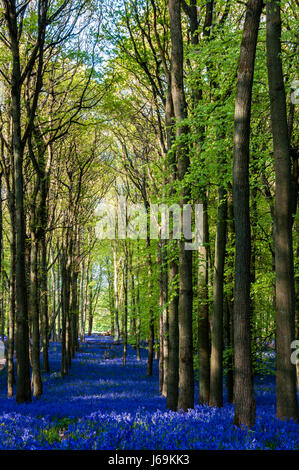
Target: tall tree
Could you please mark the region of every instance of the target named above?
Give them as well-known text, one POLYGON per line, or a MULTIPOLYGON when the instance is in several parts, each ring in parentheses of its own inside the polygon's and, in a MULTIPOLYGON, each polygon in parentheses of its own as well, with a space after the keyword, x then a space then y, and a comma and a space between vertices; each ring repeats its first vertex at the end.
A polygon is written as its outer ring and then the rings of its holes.
POLYGON ((255 421, 255 402, 252 369, 251 354, 250 311, 250 229, 249 200, 249 153, 251 104, 255 57, 260 18, 263 4, 262 0, 249 0, 247 4, 239 60, 235 106, 234 127, 233 181, 233 198, 236 236, 235 269, 234 314, 233 320, 234 328, 234 365, 235 369, 234 382, 234 393, 235 407, 234 424, 239 425, 252 426, 255 421))
MULTIPOLYGON (((22 28, 22 21, 19 25, 19 20, 21 12, 14 0, 3 0, 2 5, 9 38, 9 42, 12 59, 12 63, 10 83, 11 84, 12 122, 12 149, 14 161, 15 181, 15 210, 16 232, 16 319, 17 323, 16 338, 17 370, 17 391, 16 398, 18 403, 31 401, 30 375, 29 368, 29 338, 27 292, 26 283, 25 240, 24 185, 23 166, 24 146, 28 136, 28 132, 22 137, 21 122, 21 101, 22 85, 26 77, 28 72, 24 75, 21 70, 20 55, 20 39, 22 28)), ((42 51, 45 28, 45 11, 44 13, 45 2, 41 2, 43 11, 42 18, 42 23, 39 23, 39 30, 37 46, 35 51, 32 55, 27 67, 31 71, 36 59, 37 53, 42 51)), ((38 94, 40 90, 41 81, 37 82, 35 99, 31 111, 30 126, 32 124, 36 110, 38 94)), ((31 131, 28 124, 27 131, 31 131)))
POLYGON ((218 189, 218 219, 216 232, 215 251, 214 274, 213 299, 213 309, 211 339, 211 368, 210 393, 209 402, 210 406, 223 406, 223 323, 223 296, 224 274, 225 251, 226 241, 226 229, 227 207, 226 191, 221 183, 218 189))
POLYGON ((298 409, 296 387, 296 367, 290 360, 290 345, 295 336, 295 308, 294 285, 294 272, 292 238, 292 206, 291 165, 285 92, 283 76, 281 53, 281 24, 280 1, 268 1, 267 6, 267 63, 269 87, 271 118, 275 168, 275 228, 274 233, 275 255, 276 295, 276 376, 277 398, 276 409, 278 418, 298 420, 298 409))
POLYGON ((120 337, 119 316, 119 302, 118 281, 118 268, 117 247, 117 243, 118 242, 114 241, 113 246, 113 269, 114 277, 113 275, 114 297, 114 310, 115 308, 114 315, 114 342, 118 342, 120 337))
MULTIPOLYGON (((188 153, 188 147, 185 141, 188 130, 184 122, 187 116, 187 109, 184 88, 184 68, 183 45, 181 22, 181 4, 180 0, 169 0, 168 4, 170 21, 171 51, 171 89, 174 113, 176 124, 176 137, 178 142, 177 153, 177 170, 178 178, 182 183, 181 195, 180 202, 181 208, 189 202, 190 195, 184 179, 190 163, 188 153)), ((178 408, 186 411, 194 406, 194 387, 193 354, 192 315, 193 297, 192 274, 192 251, 186 249, 186 239, 183 235, 183 240, 180 241, 179 268, 180 272, 179 291, 179 380, 180 388, 178 404, 178 408)))

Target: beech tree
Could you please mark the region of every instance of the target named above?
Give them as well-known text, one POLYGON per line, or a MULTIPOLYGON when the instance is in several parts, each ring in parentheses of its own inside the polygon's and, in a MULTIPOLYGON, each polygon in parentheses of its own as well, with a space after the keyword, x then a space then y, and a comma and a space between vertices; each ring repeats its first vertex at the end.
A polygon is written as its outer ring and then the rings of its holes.
POLYGON ((281 419, 298 419, 298 408, 296 388, 296 372, 295 365, 289 360, 288 356, 292 340, 295 336, 295 308, 294 285, 294 272, 292 238, 292 202, 290 145, 287 120, 286 103, 281 56, 281 31, 280 2, 267 2, 267 63, 271 112, 271 119, 275 167, 275 227, 274 231, 276 290, 276 347, 277 357, 276 364, 277 370, 276 375, 277 397, 277 416, 281 419))
POLYGON ((250 308, 250 237, 249 192, 249 154, 251 103, 255 56, 259 25, 262 8, 262 1, 258 0, 248 1, 241 45, 238 73, 234 125, 234 155, 233 178, 233 196, 236 243, 234 310, 234 397, 235 409, 234 424, 239 425, 252 426, 255 421, 255 404, 251 357, 250 308))
MULTIPOLYGON (((297 420, 296 367, 291 361, 291 343, 298 338, 298 317, 295 313, 295 294, 298 290, 298 197, 298 124, 294 99, 296 2, 268 2, 264 11, 262 0, 238 2, 183 0, 124 0, 112 9, 110 2, 86 1, 2 1, 0 16, 0 333, 7 345, 7 394, 20 402, 31 401, 31 395, 42 400, 43 378, 51 369, 48 352, 52 342, 61 341, 60 374, 63 378, 70 372, 77 349, 93 332, 110 334, 114 342, 123 346, 123 368, 128 368, 128 349, 133 346, 138 362, 145 358, 144 381, 159 373, 158 393, 165 397, 165 407, 173 411, 192 409, 198 389, 199 404, 221 408, 225 403, 224 398, 235 406, 234 425, 252 427, 255 421, 254 377, 268 371, 274 349, 276 355, 277 417, 297 420), (189 233, 176 234, 177 212, 188 205, 202 204, 201 244, 193 250, 186 249, 198 222, 192 212, 189 233), (105 217, 100 210, 104 202, 111 204, 116 216, 108 229, 114 228, 114 240, 102 239, 98 229, 105 217), (132 209, 147 215, 147 234, 140 232, 140 221, 132 209), (129 224, 125 236, 119 236, 120 216, 129 224), (124 213, 119 213, 119 197, 124 197, 128 204, 124 213), (152 234, 149 227, 154 218, 155 226, 152 234)), ((109 359, 114 345, 104 355, 109 359)))

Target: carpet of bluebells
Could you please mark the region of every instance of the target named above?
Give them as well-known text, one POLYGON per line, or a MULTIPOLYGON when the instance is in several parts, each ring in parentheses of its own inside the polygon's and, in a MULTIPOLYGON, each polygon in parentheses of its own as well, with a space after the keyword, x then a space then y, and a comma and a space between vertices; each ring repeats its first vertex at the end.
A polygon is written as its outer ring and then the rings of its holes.
POLYGON ((126 368, 122 364, 122 345, 114 345, 110 337, 94 335, 86 338, 86 342, 81 345, 72 364, 69 375, 62 380, 60 373, 60 343, 51 343, 50 352, 51 373, 43 375, 44 392, 41 398, 29 404, 17 405, 14 399, 6 399, 6 373, 4 369, 0 375, 0 449, 107 449, 111 450, 130 449, 180 450, 203 449, 299 449, 299 425, 293 422, 281 422, 275 418, 275 379, 273 373, 256 378, 257 419, 255 427, 250 430, 240 429, 232 425, 233 417, 233 406, 226 402, 222 409, 200 406, 187 413, 166 411, 166 401, 158 392, 158 368, 155 360, 153 377, 146 377, 146 361, 147 351, 143 348, 141 361, 136 361, 136 352, 130 346, 126 368))

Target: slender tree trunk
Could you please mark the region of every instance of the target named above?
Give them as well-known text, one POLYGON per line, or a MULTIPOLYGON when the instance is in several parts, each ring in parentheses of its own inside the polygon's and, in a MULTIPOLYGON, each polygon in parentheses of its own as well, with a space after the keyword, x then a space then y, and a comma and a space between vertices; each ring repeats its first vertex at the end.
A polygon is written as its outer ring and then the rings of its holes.
POLYGON ((40 242, 41 252, 41 276, 40 280, 41 300, 41 308, 42 332, 42 340, 43 362, 43 368, 44 372, 49 373, 50 371, 48 350, 49 348, 49 328, 48 305, 48 287, 47 252, 47 247, 45 238, 43 237, 40 242))
POLYGON ((267 61, 270 101, 270 105, 273 141, 275 168, 275 233, 274 239, 275 245, 276 299, 276 347, 277 359, 276 363, 277 417, 281 419, 291 419, 298 420, 298 409, 296 389, 296 367, 290 360, 290 345, 295 335, 294 264, 293 266, 292 231, 291 168, 285 94, 281 56, 281 26, 280 1, 268 1, 267 6, 267 61))
MULTIPOLYGON (((140 350, 140 342, 141 326, 141 322, 140 301, 140 291, 139 278, 140 280, 139 273, 139 267, 137 268, 136 281, 137 285, 136 300, 136 316, 137 314, 136 323, 136 356, 138 361, 142 360, 141 359, 140 350)), ((139 260, 139 258, 138 253, 139 255, 139 245, 137 245, 137 256, 139 260)))
POLYGON ((168 321, 167 298, 167 272, 165 268, 166 263, 165 254, 165 244, 164 240, 159 241, 158 263, 161 267, 160 266, 159 281, 159 305, 160 309, 159 328, 159 341, 160 345, 159 352, 159 393, 163 394, 163 396, 167 397, 167 373, 168 351, 168 321))
MULTIPOLYGON (((127 352, 128 330, 127 332, 128 324, 128 255, 129 257, 128 253, 127 244, 125 248, 124 270, 123 280, 124 300, 124 321, 123 342, 123 366, 126 366, 127 358, 127 352)), ((127 241, 125 241, 126 245, 127 241)))
POLYGON ((83 258, 81 272, 80 292, 80 322, 81 326, 80 331, 81 329, 80 340, 81 342, 85 342, 85 338, 84 311, 84 288, 85 268, 85 261, 83 258))
MULTIPOLYGON (((58 308, 57 317, 57 321, 58 337, 61 342, 62 342, 62 324, 61 320, 62 314, 62 283, 61 278, 62 270, 62 266, 61 259, 62 261, 61 254, 58 258, 57 263, 57 288, 58 286, 57 293, 57 303, 58 305, 57 310, 58 308), (60 292, 61 290, 60 296, 60 300, 59 297, 59 285, 60 287, 60 292)), ((53 272, 55 278, 55 271, 54 273, 53 272)))
POLYGON ((255 55, 260 18, 263 0, 249 0, 247 6, 239 62, 235 109, 234 148, 233 177, 233 194, 236 240, 234 320, 234 355, 235 375, 234 392, 235 408, 234 425, 253 426, 255 421, 255 403, 252 370, 250 325, 250 228, 249 205, 249 149, 251 105, 252 89, 255 55))
POLYGON ((67 247, 66 268, 67 273, 66 280, 66 357, 68 369, 71 367, 72 351, 72 317, 73 317, 71 308, 72 306, 72 294, 71 285, 73 265, 73 231, 70 231, 67 247))
POLYGON ((210 406, 223 407, 223 388, 222 384, 223 374, 223 298, 224 276, 225 251, 226 243, 226 229, 227 207, 226 191, 220 184, 218 191, 218 219, 216 235, 215 250, 214 282, 213 297, 213 310, 211 336, 211 366, 210 393, 209 402, 210 406))
MULTIPOLYGON (((149 328, 148 351, 147 372, 147 376, 152 376, 153 366, 154 344, 154 321, 153 312, 152 297, 153 293, 152 278, 152 260, 150 251, 150 240, 147 236, 146 243, 147 248, 148 252, 147 254, 148 276, 148 288, 149 310, 149 328)), ((148 212, 148 207, 146 204, 146 209, 148 212)))
MULTIPOLYGON (((56 335, 56 293, 58 290, 56 287, 56 277, 54 263, 54 256, 51 246, 50 249, 50 259, 52 267, 51 269, 51 273, 52 291, 53 313, 54 323, 53 328, 54 340, 57 341, 57 340, 60 336, 59 327, 58 328, 57 327, 58 331, 56 335)), ((49 334, 51 334, 52 328, 50 328, 49 334)), ((59 305, 59 298, 57 304, 59 305)), ((48 340, 49 342, 49 337, 48 340)))
POLYGON ((15 274, 16 252, 15 220, 14 199, 14 191, 8 195, 9 201, 10 225, 10 269, 9 292, 9 309, 8 332, 7 359, 7 396, 12 398, 13 394, 13 387, 15 383, 14 363, 14 359, 15 327, 15 274))
POLYGON ((83 299, 82 310, 83 308, 82 317, 82 337, 84 337, 84 340, 85 342, 86 325, 88 309, 88 294, 89 274, 89 263, 87 263, 86 272, 85 284, 83 288, 83 299))
MULTIPOLYGON (((159 343, 160 347, 159 348, 159 358, 158 356, 159 362, 159 391, 160 395, 162 393, 164 377, 164 369, 163 367, 164 363, 163 342, 163 322, 162 315, 160 312, 159 321, 159 343)), ((159 306, 161 309, 162 305, 161 292, 160 290, 159 302, 159 306)))
MULTIPOLYGON (((88 254, 86 269, 86 275, 84 292, 83 297, 83 303, 82 305, 83 313, 81 313, 83 324, 82 329, 83 327, 83 332, 84 342, 85 340, 86 323, 88 311, 88 298, 89 298, 88 294, 89 290, 90 274, 90 251, 88 254)), ((89 244, 90 242, 90 233, 88 236, 89 244)))
MULTIPOLYGON (((295 299, 295 339, 299 341, 299 277, 296 278, 295 289, 295 294, 296 292, 295 299)), ((296 230, 295 232, 297 236, 297 240, 296 255, 299 260, 299 221, 298 219, 296 226, 296 230)), ((298 388, 299 386, 299 361, 297 357, 296 366, 297 386, 298 388)))
MULTIPOLYGON (((251 244, 250 279, 250 285, 254 284, 256 280, 256 244, 257 222, 257 189, 255 186, 251 191, 251 227, 252 231, 251 236, 251 244)), ((251 336, 252 349, 253 371, 254 376, 257 372, 257 357, 258 359, 257 350, 257 329, 255 325, 255 315, 254 300, 251 296, 250 303, 250 314, 251 336)), ((253 177, 256 177, 257 173, 256 167, 256 163, 254 160, 253 171, 253 177)))
POLYGON ((63 378, 68 372, 68 368, 66 346, 66 320, 68 305, 67 278, 66 258, 65 253, 64 247, 62 247, 61 262, 61 297, 62 295, 61 302, 61 374, 63 378))
POLYGON ((119 304, 118 283, 118 273, 117 252, 117 242, 115 241, 113 245, 113 255, 114 277, 114 287, 115 309, 115 316, 114 314, 115 321, 115 325, 114 342, 118 342, 120 337, 119 320, 119 304))
POLYGON ((15 184, 15 220, 16 242, 16 345, 17 367, 17 386, 16 397, 17 403, 31 402, 30 372, 29 367, 29 336, 26 275, 25 242, 24 188, 23 175, 23 148, 21 134, 21 74, 19 52, 16 9, 15 2, 14 5, 5 7, 5 14, 9 32, 12 57, 11 90, 12 108, 12 144, 14 160, 15 184))
POLYGON ((115 333, 115 306, 114 295, 112 286, 110 286, 109 289, 109 297, 110 315, 110 327, 111 335, 114 339, 115 333))
MULTIPOLYGON (((233 403, 233 385, 234 381, 233 364, 233 256, 227 253, 227 263, 230 269, 230 274, 226 281, 229 287, 226 296, 226 316, 225 321, 226 343, 229 352, 227 358, 227 372, 226 376, 227 398, 228 402, 233 403)), ((231 187, 228 194, 228 239, 232 245, 229 246, 234 246, 234 226, 233 205, 232 200, 231 187)))
POLYGON ((133 269, 132 263, 132 259, 131 257, 130 270, 131 290, 131 298, 132 318, 131 316, 132 326, 131 333, 133 340, 133 346, 135 350, 136 348, 136 327, 137 329, 136 322, 136 311, 137 313, 136 304, 136 298, 135 283, 133 269))
POLYGON ((72 301, 71 307, 72 317, 72 359, 75 355, 75 352, 79 349, 78 338, 79 334, 78 333, 79 313, 78 296, 78 276, 79 274, 76 262, 75 264, 73 273, 72 274, 72 281, 71 285, 72 293, 72 297, 71 295, 72 301))
POLYGON ((30 254, 31 258, 30 267, 30 283, 29 306, 29 316, 31 324, 32 334, 32 378, 31 382, 33 391, 33 396, 38 397, 42 395, 42 384, 40 370, 40 341, 39 318, 39 303, 38 294, 39 290, 38 281, 38 241, 33 231, 31 234, 31 247, 30 254))
POLYGON ((209 268, 209 229, 207 207, 207 196, 205 193, 202 198, 203 208, 203 244, 199 249, 198 280, 198 293, 199 297, 198 318, 198 354, 199 376, 199 404, 206 404, 209 402, 210 386, 210 348, 209 333, 210 329, 209 322, 209 309, 208 290, 209 268))
POLYGON ((93 312, 92 295, 92 291, 93 290, 89 289, 89 293, 88 310, 89 310, 88 315, 88 335, 90 335, 92 334, 93 324, 93 312))
MULTIPOLYGON (((202 201, 204 208, 203 246, 199 250, 198 287, 199 302, 198 315, 198 354, 199 376, 199 403, 208 403, 209 399, 210 385, 210 369, 209 314, 208 289, 209 272, 208 257, 209 249, 208 245, 209 241, 207 208, 207 190, 205 187, 202 191, 202 201)), ((191 44, 196 47, 199 42, 197 7, 197 0, 190 0, 190 6, 183 2, 182 5, 189 18, 190 22, 191 44)), ((214 0, 208 0, 205 5, 205 15, 203 25, 203 36, 205 40, 211 39, 211 29, 213 21, 214 0)), ((192 103, 195 108, 202 99, 202 90, 197 86, 192 86, 191 93, 192 103)), ((197 144, 197 152, 200 153, 200 144, 203 144, 205 130, 203 125, 198 125, 196 130, 199 137, 197 144)), ((210 63, 206 66, 210 69, 210 63)))
POLYGON ((161 318, 162 322, 162 342, 163 358, 162 356, 163 364, 163 384, 161 392, 164 397, 167 397, 168 365, 169 336, 168 308, 168 284, 167 261, 166 256, 167 250, 165 241, 162 241, 161 248, 161 259, 162 263, 161 270, 161 292, 162 314, 161 318))
MULTIPOLYGON (((167 391, 167 408, 171 410, 176 411, 178 404, 178 394, 179 372, 178 366, 179 362, 179 341, 178 318, 178 304, 179 296, 175 284, 177 280, 178 272, 178 267, 177 260, 172 256, 169 265, 169 279, 171 300, 169 306, 169 336, 168 359, 167 391)), ((169 243, 169 250, 173 245, 173 241, 169 243)), ((174 245, 176 245, 175 241, 174 245)))
POLYGON ((44 173, 41 183, 40 205, 41 209, 41 224, 40 249, 41 268, 40 283, 40 293, 41 291, 40 300, 41 317, 42 331, 42 342, 43 364, 43 368, 44 372, 49 373, 50 371, 48 350, 49 348, 49 327, 48 304, 48 278, 47 255, 47 241, 46 237, 47 215, 47 205, 48 183, 48 178, 44 173))
MULTIPOLYGON (((169 270, 169 295, 170 299, 169 303, 168 324, 169 339, 168 343, 167 386, 167 408, 176 412, 178 403, 179 366, 179 340, 178 317, 178 311, 179 295, 176 288, 178 272, 177 247, 177 241, 172 239, 173 231, 171 228, 170 235, 171 240, 167 246, 168 250, 169 270)), ((173 126, 174 114, 172 97, 170 84, 169 83, 167 93, 165 117, 166 122, 167 138, 169 178, 170 184, 174 185, 177 172, 176 157, 170 152, 174 138, 173 131, 173 126)), ((171 188, 171 195, 175 190, 171 188)))
POLYGON ((1 171, 0 173, 0 285, 1 289, 0 296, 0 336, 3 342, 4 340, 5 322, 4 299, 4 290, 3 267, 3 201, 2 194, 3 196, 2 185, 3 175, 1 171))
MULTIPOLYGON (((88 291, 88 335, 91 335, 92 333, 93 321, 93 299, 92 290, 91 286, 89 286, 88 291)), ((92 279, 92 274, 91 272, 90 282, 92 282, 93 278, 92 279)))
POLYGON ((225 331, 226 345, 228 353, 227 358, 227 363, 226 368, 227 366, 226 378, 227 400, 229 403, 233 403, 234 398, 233 395, 234 378, 233 371, 233 350, 232 352, 233 344, 232 332, 233 330, 232 320, 233 314, 233 309, 231 308, 232 304, 230 300, 226 297, 225 314, 225 331))
MULTIPOLYGON (((180 389, 178 403, 178 408, 186 411, 194 406, 194 389, 193 356, 192 319, 192 250, 185 250, 185 242, 188 241, 185 237, 180 243, 179 267, 180 265, 180 286, 179 309, 179 377, 180 389)), ((177 123, 179 124, 187 117, 183 78, 183 44, 181 26, 181 5, 180 0, 169 0, 168 4, 170 20, 171 52, 171 90, 173 103, 174 115, 177 123)), ((188 149, 186 145, 180 144, 177 153, 177 164, 178 180, 183 181, 189 165, 188 149)), ((185 204, 189 202, 189 189, 183 186, 180 203, 181 207, 185 204)), ((176 130, 176 137, 179 139, 188 132, 185 126, 179 125, 176 130)))

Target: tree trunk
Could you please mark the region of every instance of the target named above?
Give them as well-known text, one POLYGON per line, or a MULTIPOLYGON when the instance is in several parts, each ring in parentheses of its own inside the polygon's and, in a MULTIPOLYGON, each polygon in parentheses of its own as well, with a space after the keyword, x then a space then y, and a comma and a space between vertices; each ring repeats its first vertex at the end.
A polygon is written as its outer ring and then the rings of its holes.
POLYGON ((161 317, 162 323, 162 347, 163 353, 162 357, 163 363, 163 383, 161 392, 164 397, 167 397, 167 389, 168 361, 169 339, 168 309, 168 281, 167 264, 166 253, 167 253, 165 241, 162 241, 161 248, 161 260, 162 264, 161 269, 161 294, 162 313, 161 317))
POLYGON ((71 308, 72 316, 71 315, 72 321, 72 359, 75 355, 75 353, 79 348, 78 340, 79 334, 78 328, 79 322, 79 316, 78 293, 78 274, 79 276, 78 268, 76 263, 74 263, 74 269, 72 275, 72 281, 71 285, 72 293, 71 299, 72 298, 71 308))
POLYGON ((25 244, 25 226, 24 203, 23 160, 23 148, 21 134, 21 74, 19 52, 16 9, 15 5, 6 8, 5 14, 9 32, 12 57, 11 90, 12 108, 12 144, 14 160, 15 186, 15 221, 16 243, 16 346, 17 368, 17 386, 16 397, 17 403, 31 402, 30 372, 29 367, 29 336, 26 275, 25 244))
MULTIPOLYGON (((228 402, 233 403, 233 385, 234 381, 233 364, 233 262, 233 255, 227 252, 227 263, 229 267, 230 271, 230 275, 226 280, 226 284, 228 284, 229 288, 226 295, 226 313, 225 322, 226 344, 227 349, 228 347, 227 364, 226 384, 227 390, 227 398, 228 402)), ((228 195, 228 241, 232 244, 229 246, 234 246, 234 226, 233 205, 232 201, 231 186, 228 195)))
POLYGON ((32 378, 31 382, 33 391, 33 396, 38 397, 42 395, 42 384, 40 370, 40 341, 39 318, 39 303, 38 294, 39 290, 38 285, 38 241, 33 231, 31 234, 31 247, 30 254, 31 258, 30 267, 30 283, 29 306, 29 316, 31 324, 32 338, 32 378))
POLYGON ((50 371, 48 350, 49 346, 49 328, 48 305, 48 281, 47 258, 47 247, 45 237, 42 237, 40 242, 41 250, 41 277, 40 281, 41 299, 41 307, 42 333, 42 340, 43 362, 43 368, 44 372, 49 373, 50 371))
POLYGON ((66 345, 66 321, 68 306, 68 300, 67 277, 66 259, 65 252, 65 247, 62 247, 61 262, 61 374, 63 378, 68 372, 68 367, 66 345))
MULTIPOLYGON (((180 390, 178 402, 178 408, 186 411, 194 406, 194 386, 193 363, 192 313, 192 250, 185 250, 185 244, 187 240, 185 236, 180 242, 180 253, 179 257, 180 275, 179 320, 179 376, 180 390)), ((174 113, 177 125, 179 124, 187 117, 183 78, 183 44, 181 26, 181 7, 180 0, 169 0, 168 4, 170 20, 171 52, 171 89, 174 113)), ((179 181, 183 181, 189 165, 188 149, 186 145, 179 144, 177 151, 177 172, 179 181)), ((183 187, 180 202, 181 208, 189 202, 189 193, 188 188, 183 187)), ((176 129, 176 137, 179 139, 188 132, 185 126, 179 125, 176 129)))
MULTIPOLYGON (((152 278, 152 262, 150 250, 150 239, 151 238, 147 237, 146 242, 146 246, 148 251, 147 254, 148 276, 148 288, 149 310, 149 328, 148 349, 147 372, 147 376, 152 376, 153 366, 154 344, 154 321, 153 312, 152 297, 153 293, 152 278)), ((146 203, 146 209, 148 212, 148 207, 146 203)))
POLYGON ((167 272, 165 268, 166 263, 165 254, 165 241, 160 239, 158 250, 158 265, 160 266, 159 279, 159 305, 160 309, 159 326, 159 341, 160 345, 159 352, 159 393, 163 394, 163 396, 167 397, 167 373, 168 351, 168 321, 167 298, 167 272))
POLYGON ((210 350, 209 333, 210 329, 209 322, 209 310, 208 289, 209 267, 209 229, 207 207, 207 196, 205 193, 202 199, 203 207, 203 244, 199 249, 198 280, 198 293, 199 297, 198 318, 198 354, 199 376, 199 404, 206 404, 209 402, 210 386, 210 350))
MULTIPOLYGON (((167 380, 166 384, 167 388, 167 408, 176 412, 178 403, 178 394, 179 372, 178 366, 179 362, 179 341, 178 318, 178 308, 179 296, 176 288, 178 272, 177 247, 177 241, 172 238, 172 229, 170 235, 171 241, 167 244, 169 264, 169 295, 168 330, 169 334, 168 349, 167 380)), ((174 113, 170 83, 168 86, 166 104, 165 117, 167 134, 168 164, 169 179, 171 186, 175 182, 177 170, 175 154, 171 150, 173 139, 173 127, 174 113)), ((170 193, 173 194, 174 190, 172 187, 170 193)))
POLYGON ((12 398, 13 394, 13 387, 15 383, 14 362, 14 354, 15 332, 15 271, 16 255, 16 251, 15 222, 14 197, 14 191, 8 195, 9 202, 10 224, 10 269, 9 292, 9 309, 8 332, 7 359, 7 396, 12 398))
POLYGON ((290 345, 295 335, 295 328, 294 272, 292 244, 292 206, 291 170, 285 93, 281 57, 281 29, 280 2, 268 1, 267 6, 267 62, 273 143, 275 166, 275 233, 274 237, 275 249, 276 295, 276 347, 277 359, 276 363, 277 417, 281 419, 291 419, 298 420, 298 409, 296 389, 296 367, 290 360, 290 345))
POLYGON ((3 201, 2 194, 3 196, 2 185, 2 181, 3 175, 1 171, 0 173, 0 284, 1 288, 0 297, 0 337, 3 342, 4 340, 5 322, 4 299, 4 290, 3 269, 2 263, 3 261, 3 201))
MULTIPOLYGON (((91 285, 88 289, 88 335, 90 335, 92 334, 93 322, 93 298, 91 285)), ((90 280, 92 283, 92 273, 91 276, 90 280)), ((113 337, 113 334, 112 335, 113 337)))
POLYGON ((114 277, 114 287, 115 309, 115 316, 114 314, 115 323, 114 342, 118 342, 120 338, 119 319, 119 305, 118 284, 118 273, 117 252, 117 242, 115 241, 113 245, 113 255, 114 277))
POLYGON ((82 264, 81 273, 80 292, 80 326, 81 324, 80 331, 80 340, 81 342, 85 342, 85 332, 84 313, 84 288, 85 268, 85 259, 83 259, 82 264))
POLYGON ((136 348, 136 300, 135 283, 133 269, 132 263, 132 259, 131 257, 130 270, 131 290, 131 304, 132 314, 131 312, 132 318, 131 316, 132 326, 131 333, 133 341, 133 346, 135 350, 136 348))
MULTIPOLYGON (((141 359, 140 350, 140 342, 141 326, 141 322, 140 301, 140 297, 139 276, 139 267, 137 268, 136 281, 137 285, 136 300, 136 316, 137 314, 136 323, 136 356, 138 361, 142 360, 141 359)), ((138 253, 139 255, 139 245, 137 245, 137 255, 139 259, 138 253)))
POLYGON ((72 278, 73 256, 73 230, 71 230, 67 238, 68 242, 66 246, 67 250, 66 251, 67 254, 66 259, 66 268, 67 274, 65 279, 66 283, 66 301, 65 305, 66 309, 65 313, 66 315, 66 339, 65 343, 66 347, 66 358, 68 369, 71 367, 72 351, 72 321, 73 317, 71 308, 72 306, 72 295, 71 284, 72 278))
MULTIPOLYGON (((127 358, 127 353, 128 331, 127 332, 128 325, 128 255, 129 257, 128 252, 127 245, 126 245, 125 249, 124 270, 123 280, 124 300, 124 320, 123 341, 123 366, 126 366, 127 358)), ((124 244, 128 244, 126 240, 125 240, 124 244)))
MULTIPOLYGON (((198 315, 198 354, 199 376, 199 403, 208 403, 209 399, 210 385, 210 367, 209 318, 208 288, 209 272, 209 265, 208 261, 209 247, 208 219, 207 210, 207 188, 202 189, 202 201, 204 208, 203 246, 199 250, 198 287, 199 302, 198 315)), ((191 42, 195 47, 199 44, 197 5, 196 0, 190 0, 190 5, 186 7, 185 1, 182 5, 189 18, 190 24, 191 42)), ((203 36, 206 41, 211 38, 211 29, 213 21, 214 0, 208 0, 205 6, 205 15, 203 27, 203 36)), ((202 99, 202 91, 197 85, 191 87, 191 93, 192 103, 195 108, 202 99)), ((200 146, 203 142, 205 129, 203 124, 199 124, 196 130, 198 135, 197 152, 200 153, 200 146)), ((211 65, 207 65, 208 69, 211 65)))
POLYGON ((234 315, 234 353, 235 379, 234 390, 235 408, 234 425, 253 426, 255 421, 255 403, 252 370, 250 324, 250 228, 249 205, 249 150, 250 128, 251 102, 255 55, 260 18, 263 0, 249 0, 247 6, 239 62, 235 109, 233 180, 233 194, 236 240, 234 315))
MULTIPOLYGON (((47 221, 47 198, 49 185, 48 176, 44 173, 41 181, 40 198, 40 216, 41 220, 40 227, 40 254, 41 264, 40 287, 41 296, 40 297, 41 321, 42 327, 42 343, 43 365, 44 372, 49 373, 50 371, 48 350, 49 348, 49 327, 48 304, 48 278, 47 255, 47 240, 46 235, 47 221)), ((44 170, 44 163, 42 167, 44 170)))
POLYGON ((227 207, 226 191, 220 184, 218 191, 218 219, 216 235, 215 248, 214 284, 213 295, 213 310, 211 336, 211 364, 210 393, 209 402, 210 406, 223 407, 223 388, 222 384, 223 366, 223 296, 224 274, 225 253, 226 241, 226 229, 227 207))
MULTIPOLYGON (((295 339, 299 341, 299 277, 296 278, 295 289, 295 294, 296 292, 295 299, 295 339)), ((296 255, 299 260, 299 221, 298 219, 296 226, 296 230, 295 232, 297 236, 297 240, 296 255)), ((299 361, 297 357, 296 366, 297 386, 298 388, 299 386, 299 361)))

